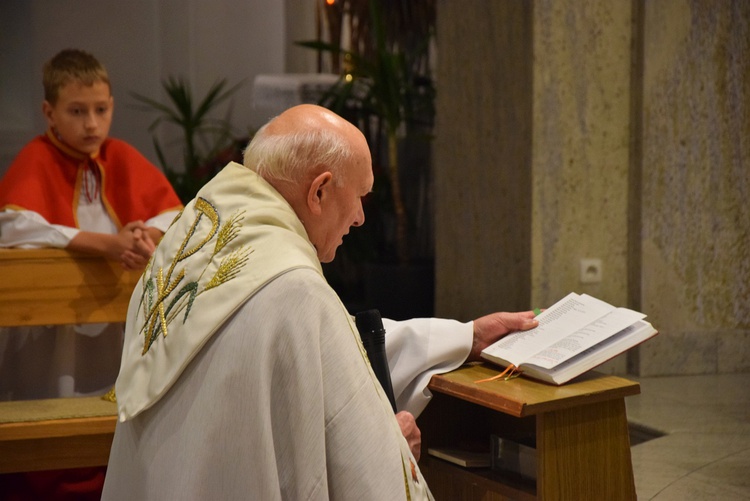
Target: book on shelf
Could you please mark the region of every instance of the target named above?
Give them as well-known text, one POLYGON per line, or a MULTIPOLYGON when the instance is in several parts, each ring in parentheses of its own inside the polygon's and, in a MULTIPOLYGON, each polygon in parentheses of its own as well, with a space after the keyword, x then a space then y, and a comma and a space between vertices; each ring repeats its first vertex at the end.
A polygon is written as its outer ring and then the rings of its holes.
POLYGON ((491 467, 493 470, 514 473, 535 480, 537 476, 537 453, 535 448, 531 446, 492 434, 491 437, 491 467))
POLYGON ((434 448, 428 448, 428 454, 466 468, 482 468, 489 467, 491 463, 490 451, 481 451, 469 450, 457 447, 436 447, 434 448))
POLYGON ((538 315, 539 325, 533 329, 509 334, 483 350, 481 356, 485 359, 506 368, 511 367, 521 371, 522 375, 557 385, 563 384, 656 335, 658 331, 645 319, 647 315, 630 309, 617 307, 586 294, 571 293, 538 315))

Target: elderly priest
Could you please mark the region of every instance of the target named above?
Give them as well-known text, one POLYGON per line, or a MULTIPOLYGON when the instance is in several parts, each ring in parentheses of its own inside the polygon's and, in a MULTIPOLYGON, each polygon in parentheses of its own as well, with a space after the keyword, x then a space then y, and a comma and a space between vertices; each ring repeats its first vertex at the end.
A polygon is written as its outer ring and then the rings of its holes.
POLYGON ((386 321, 389 362, 399 413, 395 415, 369 364, 353 320, 323 276, 320 263, 331 261, 349 228, 364 223, 361 199, 372 190, 373 178, 368 143, 356 127, 324 108, 303 104, 286 111, 261 128, 245 151, 244 166, 231 162, 197 194, 165 234, 132 297, 128 314, 124 352, 116 388, 119 416, 103 494, 103 499, 342 499, 428 499, 432 497, 418 467, 419 433, 413 418, 428 404, 427 382, 433 373, 451 370, 507 332, 534 327, 533 312, 495 313, 465 324, 450 320, 422 319, 400 323, 386 321))

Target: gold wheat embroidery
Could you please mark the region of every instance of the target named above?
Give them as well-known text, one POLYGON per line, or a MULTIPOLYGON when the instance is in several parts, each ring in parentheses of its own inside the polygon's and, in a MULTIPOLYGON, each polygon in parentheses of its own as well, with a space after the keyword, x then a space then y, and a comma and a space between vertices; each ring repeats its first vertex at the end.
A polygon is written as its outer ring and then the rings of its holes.
POLYGON ((193 208, 197 214, 178 250, 166 271, 161 267, 154 271, 150 261, 144 276, 143 290, 138 310, 143 306, 145 318, 141 330, 144 335, 144 342, 142 354, 146 354, 159 335, 168 336, 168 325, 184 310, 183 322, 187 320, 193 303, 198 296, 235 278, 247 262, 252 249, 243 246, 221 259, 216 272, 201 290, 200 282, 209 266, 216 259, 218 254, 238 236, 245 211, 233 213, 222 226, 220 215, 213 205, 204 198, 197 198, 193 208), (176 276, 172 279, 178 265, 204 247, 215 238, 216 241, 213 252, 196 280, 185 283, 178 289, 186 274, 185 267, 178 270, 176 276), (204 216, 210 221, 210 227, 206 236, 190 249, 188 245, 197 234, 200 221, 204 216))
POLYGON ((240 212, 235 212, 224 225, 220 228, 216 244, 214 251, 214 255, 221 251, 228 244, 235 239, 239 232, 240 224, 244 217, 244 211, 240 212))
POLYGON ((234 252, 222 260, 217 271, 206 286, 204 292, 223 284, 234 278, 239 272, 241 267, 247 262, 249 253, 253 250, 242 247, 234 252))

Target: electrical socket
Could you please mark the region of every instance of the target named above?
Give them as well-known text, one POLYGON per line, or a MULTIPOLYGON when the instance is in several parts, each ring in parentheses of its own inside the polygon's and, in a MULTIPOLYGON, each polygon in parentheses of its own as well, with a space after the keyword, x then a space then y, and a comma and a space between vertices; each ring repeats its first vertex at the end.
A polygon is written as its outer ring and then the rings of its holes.
POLYGON ((580 261, 580 282, 585 284, 598 283, 602 281, 603 270, 602 269, 602 260, 599 258, 582 258, 580 261))

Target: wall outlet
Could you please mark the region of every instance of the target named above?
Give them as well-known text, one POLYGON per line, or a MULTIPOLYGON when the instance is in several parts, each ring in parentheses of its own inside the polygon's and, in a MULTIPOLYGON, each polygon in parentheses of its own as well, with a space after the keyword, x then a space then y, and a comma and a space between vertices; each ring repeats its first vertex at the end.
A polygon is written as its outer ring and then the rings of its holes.
POLYGON ((598 258, 582 258, 580 261, 580 283, 600 283, 602 280, 602 260, 598 258))

